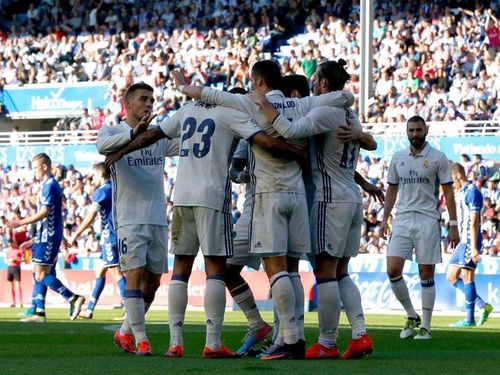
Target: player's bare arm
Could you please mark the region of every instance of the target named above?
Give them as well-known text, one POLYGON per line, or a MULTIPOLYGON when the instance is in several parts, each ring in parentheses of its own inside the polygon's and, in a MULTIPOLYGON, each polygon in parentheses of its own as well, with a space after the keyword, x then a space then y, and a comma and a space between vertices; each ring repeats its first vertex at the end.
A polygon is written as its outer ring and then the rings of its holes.
POLYGON ((141 134, 136 138, 126 145, 121 149, 111 154, 106 157, 105 164, 107 168, 120 159, 124 156, 136 150, 149 146, 153 144, 159 140, 167 136, 158 128, 154 128, 148 130, 141 134))
POLYGON ((393 208, 395 204, 398 192, 398 185, 389 184, 386 194, 385 198, 384 213, 382 222, 380 228, 380 233, 382 238, 386 239, 388 234, 388 220, 391 214, 393 208))
POLYGON ((246 169, 247 160, 239 158, 233 158, 231 164, 229 171, 230 180, 236 183, 248 183, 250 179, 250 175, 248 169, 246 169))
POLYGON ((452 248, 454 248, 459 244, 460 240, 458 229, 457 215, 456 210, 456 206, 453 188, 453 184, 447 184, 445 185, 441 185, 443 190, 444 195, 446 200, 446 204, 449 216, 450 224, 451 222, 449 233, 449 242, 452 248))
POLYGON ((40 211, 30 216, 20 220, 16 219, 15 218, 7 222, 7 226, 11 229, 14 229, 19 227, 25 225, 37 222, 45 218, 49 215, 49 209, 47 206, 43 206, 40 210, 40 211))
POLYGON ((281 113, 276 110, 268 100, 264 94, 256 91, 252 91, 251 93, 247 94, 247 97, 254 103, 260 106, 261 109, 269 123, 273 123, 273 120, 281 113))
POLYGON ((478 234, 478 230, 480 219, 480 213, 478 212, 471 212, 470 215, 470 226, 471 248, 471 259, 475 262, 473 263, 478 263, 480 256, 479 249, 478 251, 477 244, 478 234))
POLYGON ((66 240, 66 239, 63 240, 63 244, 65 248, 69 248, 77 245, 76 241, 79 237, 92 223, 96 217, 97 216, 97 212, 95 209, 91 208, 85 217, 80 225, 71 236, 70 238, 66 240))
POLYGON ((351 122, 347 117, 346 119, 348 125, 341 125, 337 133, 337 138, 340 142, 344 143, 352 141, 358 142, 361 148, 370 151, 376 150, 377 146, 377 143, 372 135, 368 133, 362 131, 362 129, 357 128, 353 127, 351 122))
POLYGON ((274 156, 280 158, 284 158, 294 160, 301 162, 307 160, 307 152, 297 147, 291 145, 284 140, 279 138, 274 138, 269 136, 264 132, 258 132, 253 136, 252 141, 254 143, 265 149, 274 156))
POLYGON ((355 182, 366 192, 376 200, 377 200, 381 203, 383 203, 385 198, 383 192, 380 188, 375 185, 370 183, 365 179, 364 180, 363 176, 356 171, 354 177, 355 182))
POLYGON ((203 86, 191 86, 193 85, 186 86, 184 75, 182 71, 177 69, 177 70, 172 71, 171 75, 174 81, 176 89, 181 93, 185 95, 194 99, 200 99, 202 94, 203 86))

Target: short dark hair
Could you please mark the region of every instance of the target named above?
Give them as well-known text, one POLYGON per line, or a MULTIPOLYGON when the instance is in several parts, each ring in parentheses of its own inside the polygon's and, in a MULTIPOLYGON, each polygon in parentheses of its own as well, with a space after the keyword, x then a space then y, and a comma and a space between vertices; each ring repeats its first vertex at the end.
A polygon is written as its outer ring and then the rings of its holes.
POLYGON ((40 153, 36 155, 35 155, 32 160, 40 160, 42 164, 46 164, 50 169, 51 167, 51 160, 49 156, 45 153, 40 153))
POLYGON ((285 97, 290 97, 293 91, 296 90, 298 91, 301 97, 306 97, 310 95, 310 91, 309 82, 306 76, 295 74, 283 76, 281 80, 281 85, 282 91, 285 97))
POLYGON ((318 79, 324 78, 328 80, 328 87, 330 91, 341 90, 344 88, 346 82, 350 80, 351 77, 344 68, 347 64, 346 60, 340 59, 337 61, 332 60, 321 63, 317 69, 317 75, 318 79))
POLYGON ((127 100, 135 91, 140 90, 148 90, 146 91, 154 92, 153 87, 152 87, 148 84, 143 82, 139 82, 134 84, 133 84, 128 88, 126 92, 125 97, 127 100))
POLYGON ((255 63, 252 68, 251 74, 262 78, 268 87, 272 89, 279 89, 281 81, 281 70, 279 66, 275 61, 271 60, 263 60, 255 63))
POLYGON ((110 177, 110 173, 108 167, 107 169, 104 162, 100 162, 96 164, 95 163, 94 169, 98 172, 102 174, 102 175, 105 179, 109 179, 110 177))
POLYGON ((239 87, 235 87, 228 91, 228 92, 232 94, 240 94, 245 95, 249 92, 243 88, 239 87))
POLYGON ((416 123, 420 122, 421 123, 425 126, 427 126, 425 121, 422 117, 418 115, 415 115, 411 117, 407 120, 407 126, 410 123, 416 123))

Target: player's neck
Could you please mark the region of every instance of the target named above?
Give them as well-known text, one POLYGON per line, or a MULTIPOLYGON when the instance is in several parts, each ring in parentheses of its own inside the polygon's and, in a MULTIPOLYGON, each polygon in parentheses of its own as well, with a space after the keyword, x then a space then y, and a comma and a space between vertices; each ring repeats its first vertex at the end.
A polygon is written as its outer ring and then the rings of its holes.
POLYGON ((418 155, 423 151, 427 144, 427 142, 424 142, 422 146, 418 148, 417 148, 412 145, 410 145, 410 149, 413 155, 418 155))
POLYGON ((128 115, 125 120, 125 122, 129 127, 133 128, 141 121, 130 115, 128 115))

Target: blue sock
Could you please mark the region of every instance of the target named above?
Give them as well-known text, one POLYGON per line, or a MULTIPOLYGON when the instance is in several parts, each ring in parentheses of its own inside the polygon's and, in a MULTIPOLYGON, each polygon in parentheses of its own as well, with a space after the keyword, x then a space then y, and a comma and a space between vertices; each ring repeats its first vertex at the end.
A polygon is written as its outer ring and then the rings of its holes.
POLYGON ((49 274, 43 278, 41 282, 45 285, 61 295, 67 300, 69 301, 74 295, 75 294, 62 284, 62 283, 55 275, 49 274))
POLYGON ((35 305, 36 312, 44 312, 45 310, 45 302, 46 288, 43 284, 42 282, 35 281, 33 288, 33 294, 32 292, 33 301, 34 307, 35 305))
POLYGON ((125 277, 121 277, 117 280, 117 284, 119 288, 121 298, 124 299, 124 295, 126 283, 126 279, 125 277))
POLYGON ((104 277, 100 277, 95 279, 95 286, 92 293, 89 304, 88 303, 87 309, 93 311, 102 292, 105 286, 106 278, 104 277))
MULTIPOLYGON (((452 285, 455 287, 460 290, 465 294, 465 292, 464 283, 462 278, 458 278, 456 282, 452 285)), ((483 309, 486 303, 485 302, 476 292, 476 297, 475 304, 479 307, 477 308, 483 309)))
POLYGON ((476 298, 476 291, 475 282, 470 282, 472 283, 468 283, 464 284, 465 295, 466 313, 466 320, 471 323, 475 321, 474 318, 474 310, 476 298))

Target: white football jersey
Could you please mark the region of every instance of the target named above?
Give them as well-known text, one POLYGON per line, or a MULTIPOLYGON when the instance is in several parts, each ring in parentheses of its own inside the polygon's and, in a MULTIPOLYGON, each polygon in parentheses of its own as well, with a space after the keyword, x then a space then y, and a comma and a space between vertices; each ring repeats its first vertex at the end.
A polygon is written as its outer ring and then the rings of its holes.
MULTIPOLYGON (((115 229, 125 225, 148 224, 167 226, 166 209, 166 203, 163 182, 164 165, 166 156, 177 156, 179 152, 179 139, 163 139, 142 149, 131 152, 115 163, 111 167, 113 202, 113 217, 115 229)), ((97 140, 97 146, 99 153, 106 155, 117 151, 130 142, 131 138, 131 127, 123 120, 120 124, 113 126, 104 126, 100 129, 97 140)))
POLYGON ((398 185, 398 200, 395 207, 396 211, 395 216, 405 213, 410 213, 414 211, 419 212, 439 220, 441 217, 439 206, 439 185, 449 184, 453 183, 451 172, 451 168, 446 155, 442 152, 434 148, 427 143, 421 153, 417 155, 412 154, 410 147, 397 152, 393 156, 389 168, 387 182, 392 185, 398 185))
MULTIPOLYGON (((255 177, 255 193, 284 191, 289 192, 305 193, 301 169, 296 161, 292 160, 274 157, 268 152, 257 145, 253 145, 251 150, 250 161, 251 170, 255 177)), ((266 97, 278 111, 291 121, 295 121, 305 115, 313 108, 319 106, 336 106, 340 107, 351 106, 353 99, 352 94, 344 91, 338 91, 319 96, 300 98, 286 98, 280 90, 274 90, 267 93, 266 97)), ((247 96, 239 94, 233 94, 205 87, 202 92, 202 99, 208 102, 241 110, 254 118, 260 127, 273 137, 279 137, 278 133, 269 122, 259 106, 252 102, 247 96)), ((306 146, 306 139, 297 139, 291 143, 301 146, 306 146)))
MULTIPOLYGON (((250 222, 251 215, 253 203, 253 197, 255 193, 255 186, 251 183, 247 183, 246 186, 245 196, 245 200, 243 206, 241 215, 238 221, 250 222)), ((249 153, 249 149, 250 147, 247 141, 243 140, 240 140, 238 145, 233 155, 233 159, 243 159, 248 161, 249 153)))
POLYGON ((337 138, 337 132, 340 126, 347 126, 346 117, 351 121, 353 127, 361 129, 360 122, 350 109, 343 109, 331 107, 316 107, 305 116, 294 122, 289 121, 284 115, 279 115, 274 121, 273 125, 278 132, 286 138, 307 137, 311 136, 311 162, 315 191, 314 200, 320 202, 343 202, 362 203, 362 197, 354 178, 360 147, 358 142, 341 143, 337 138))
POLYGON ((232 156, 240 138, 247 139, 262 131, 251 117, 240 111, 211 104, 199 100, 184 106, 174 114, 172 118, 160 124, 160 128, 170 138, 181 136, 180 144, 179 161, 174 200, 174 206, 199 206, 211 208, 228 213, 231 212, 231 182, 229 178, 229 166, 232 156))

